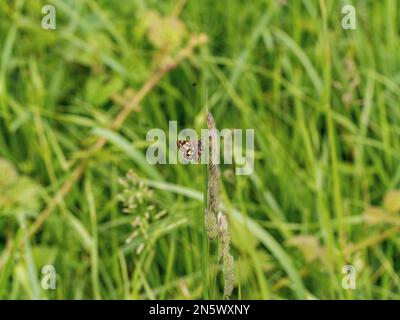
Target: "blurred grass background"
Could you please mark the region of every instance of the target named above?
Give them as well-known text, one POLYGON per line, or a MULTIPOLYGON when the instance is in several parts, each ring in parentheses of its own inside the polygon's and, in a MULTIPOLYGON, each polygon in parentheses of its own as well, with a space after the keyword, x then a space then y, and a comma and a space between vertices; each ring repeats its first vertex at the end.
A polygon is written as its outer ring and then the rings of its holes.
MULTIPOLYGON (((145 160, 147 131, 153 128, 168 129, 168 120, 177 120, 179 128, 204 128, 205 91, 208 90, 208 104, 219 128, 255 128, 255 172, 250 176, 235 176, 232 165, 222 166, 222 200, 230 222, 237 281, 232 298, 253 299, 400 299, 400 192, 400 81, 400 3, 396 0, 366 1, 227 1, 61 0, 45 1, 13 0, 0 3, 0 299, 195 299, 204 297, 201 264, 203 171, 201 166, 165 165, 150 166, 145 160), (190 34, 207 34, 209 41, 163 77, 116 132, 109 130, 113 119, 167 57, 174 56, 189 40, 190 34), (30 236, 28 231, 64 183, 73 181, 71 188, 36 232, 30 236), (57 290, 43 290, 41 286, 41 267, 54 264, 57 274, 57 290), (343 30, 341 9, 344 4, 353 4, 357 11, 357 30, 343 30), (57 30, 43 30, 41 8, 47 4, 53 4, 57 11, 57 30), (343 290, 342 266, 352 264, 357 272, 356 290, 343 290), (118 196, 125 189, 132 197, 135 207, 125 213, 118 196), (88 161, 79 180, 71 181, 71 174, 81 160, 88 161), (87 152, 99 136, 108 143, 95 153, 87 152), (134 177, 126 187, 118 182, 131 168, 134 177)), ((210 244, 209 269, 214 276, 219 266, 215 244, 210 244)), ((209 289, 211 298, 222 298, 222 280, 218 275, 209 289)))

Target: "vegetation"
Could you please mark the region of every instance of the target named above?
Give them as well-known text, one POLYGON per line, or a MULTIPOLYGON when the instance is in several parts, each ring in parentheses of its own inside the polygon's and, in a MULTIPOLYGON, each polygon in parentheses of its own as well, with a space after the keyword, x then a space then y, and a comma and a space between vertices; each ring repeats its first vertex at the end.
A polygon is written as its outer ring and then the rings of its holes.
POLYGON ((249 2, 234 0, 146 1, 74 0, 0 1, 0 299, 182 299, 223 298, 227 262, 221 261, 219 243, 226 244, 235 261, 233 299, 400 299, 400 54, 400 3, 395 0, 368 1, 310 0, 288 1, 256 0, 249 2), (205 104, 213 115, 218 128, 255 129, 255 167, 252 176, 234 175, 235 165, 221 165, 218 191, 224 226, 229 222, 230 242, 220 234, 220 241, 208 240, 204 223, 207 165, 152 165, 146 161, 146 134, 150 129, 160 128, 168 132, 169 120, 178 120, 178 128, 206 129, 205 104), (41 25, 43 5, 52 4, 57 12, 57 30, 44 30, 41 25), (344 4, 353 4, 357 13, 356 30, 343 30, 341 9, 344 4), (56 290, 42 288, 42 267, 53 264, 56 272, 56 290), (344 265, 352 265, 356 271, 356 290, 347 290, 342 287, 344 265))

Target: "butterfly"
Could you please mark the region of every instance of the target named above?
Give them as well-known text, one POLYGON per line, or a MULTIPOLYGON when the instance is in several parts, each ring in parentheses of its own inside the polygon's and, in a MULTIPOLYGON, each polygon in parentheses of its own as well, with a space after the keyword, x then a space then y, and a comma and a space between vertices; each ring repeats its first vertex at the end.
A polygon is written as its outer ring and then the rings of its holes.
POLYGON ((183 157, 188 160, 193 160, 197 163, 199 162, 201 155, 203 151, 203 144, 201 140, 190 141, 188 140, 177 140, 177 146, 179 150, 183 153, 183 157))

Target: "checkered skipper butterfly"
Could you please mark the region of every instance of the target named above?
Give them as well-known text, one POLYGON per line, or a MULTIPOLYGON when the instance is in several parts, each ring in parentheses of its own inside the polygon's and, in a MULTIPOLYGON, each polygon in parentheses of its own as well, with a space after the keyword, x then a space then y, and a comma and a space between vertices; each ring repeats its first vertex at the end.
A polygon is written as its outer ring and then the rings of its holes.
POLYGON ((194 160, 194 162, 199 163, 201 155, 203 151, 203 144, 201 140, 192 141, 186 140, 177 140, 177 146, 179 150, 183 153, 183 157, 188 160, 194 160))

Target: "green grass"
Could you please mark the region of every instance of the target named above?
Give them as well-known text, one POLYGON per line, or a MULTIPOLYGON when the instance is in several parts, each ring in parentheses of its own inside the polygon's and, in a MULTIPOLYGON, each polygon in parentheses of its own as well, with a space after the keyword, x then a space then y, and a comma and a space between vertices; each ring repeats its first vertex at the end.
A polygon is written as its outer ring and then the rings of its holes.
POLYGON ((168 130, 168 120, 178 120, 178 128, 204 128, 205 98, 219 128, 253 128, 255 132, 255 172, 250 176, 234 176, 232 165, 221 165, 221 201, 229 219, 237 282, 231 299, 400 299, 400 262, 399 211, 388 212, 384 199, 390 190, 400 189, 400 3, 395 0, 369 1, 309 0, 280 2, 256 0, 244 5, 242 1, 94 1, 31 1, 0 1, 0 208, 0 299, 193 299, 222 298, 223 289, 216 241, 208 242, 202 224, 205 169, 199 165, 150 165, 146 160, 146 133, 153 128, 168 130), (209 43, 200 46, 152 87, 116 131, 109 129, 113 120, 152 75, 154 69, 161 64, 159 51, 146 33, 145 16, 152 9, 164 16, 169 15, 183 3, 179 18, 186 25, 187 36, 173 48, 173 56, 188 43, 189 34, 207 33, 209 43), (144 187, 152 191, 134 212, 124 213, 117 196, 124 188, 118 182, 131 168, 142 184, 131 191, 140 196, 144 187), (138 216, 143 218, 149 206, 169 212, 163 218, 151 220, 130 243, 126 241, 135 229, 130 223, 138 216), (350 3, 357 9, 357 30, 343 30, 341 26, 341 6, 350 3), (57 30, 41 29, 41 7, 49 3, 57 8, 57 30), (57 289, 45 291, 41 288, 42 266, 53 264, 57 273, 57 289), (366 223, 365 212, 371 205, 385 209, 395 222, 366 223), (353 264, 357 271, 357 290, 342 289, 342 266, 353 264), (30 232, 65 183, 72 183, 34 234, 30 232), (108 143, 93 152, 93 146, 99 138, 108 143), (10 163, 18 171, 18 178, 10 178, 10 163), (77 180, 73 178, 80 163, 84 163, 77 180))

